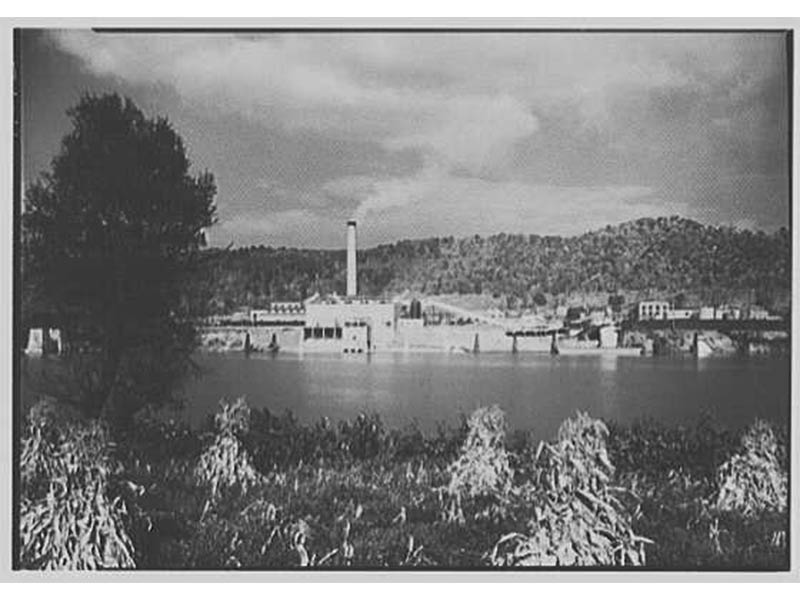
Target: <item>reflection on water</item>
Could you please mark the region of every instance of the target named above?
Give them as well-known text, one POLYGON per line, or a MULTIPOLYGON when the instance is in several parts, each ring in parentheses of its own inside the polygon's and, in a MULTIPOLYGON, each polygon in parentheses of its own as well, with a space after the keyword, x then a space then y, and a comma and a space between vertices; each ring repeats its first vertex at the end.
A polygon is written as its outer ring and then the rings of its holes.
POLYGON ((598 357, 599 361, 599 366, 601 370, 606 371, 615 371, 617 367, 617 362, 620 356, 613 354, 602 354, 598 357))
POLYGON ((292 411, 303 421, 350 418, 363 411, 378 412, 389 425, 400 426, 416 420, 423 429, 432 430, 438 422, 453 422, 481 405, 498 404, 507 412, 512 427, 531 429, 541 436, 552 436, 560 422, 580 409, 603 419, 627 422, 645 417, 673 423, 690 423, 706 412, 729 427, 742 426, 758 416, 786 423, 789 409, 789 361, 785 359, 708 359, 608 356, 551 356, 543 354, 397 354, 322 356, 276 356, 206 355, 199 358, 205 374, 187 387, 191 403, 187 416, 195 423, 215 409, 220 398, 246 397, 253 407, 267 407, 274 412, 292 411))

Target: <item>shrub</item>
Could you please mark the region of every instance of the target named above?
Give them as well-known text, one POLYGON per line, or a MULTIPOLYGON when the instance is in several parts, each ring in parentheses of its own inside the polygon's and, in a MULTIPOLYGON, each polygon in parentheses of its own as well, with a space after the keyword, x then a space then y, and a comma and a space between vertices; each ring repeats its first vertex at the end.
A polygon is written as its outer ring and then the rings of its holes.
POLYGON ((509 533, 497 542, 490 556, 491 563, 496 566, 552 566, 643 565, 645 561, 644 546, 649 540, 634 534, 629 513, 620 500, 613 495, 609 485, 614 469, 607 455, 606 442, 608 431, 602 421, 592 419, 582 412, 576 418, 565 421, 559 429, 557 441, 553 444, 540 444, 534 459, 533 480, 522 488, 520 495, 533 511, 525 533, 509 533))
POLYGON ((133 545, 125 527, 127 512, 125 504, 119 496, 110 499, 109 489, 110 481, 119 468, 111 457, 111 446, 106 426, 99 421, 81 422, 59 408, 53 400, 35 405, 28 414, 26 433, 22 441, 21 464, 21 505, 20 518, 21 560, 24 567, 34 569, 68 569, 135 568, 133 545))
POLYGON ((734 453, 740 442, 735 434, 719 426, 710 416, 704 415, 698 423, 691 427, 669 427, 652 420, 638 421, 629 426, 611 425, 608 447, 609 454, 617 469, 624 472, 645 471, 650 475, 661 478, 667 476, 674 471, 686 472, 697 478, 715 477, 717 468, 734 453))
POLYGON ((778 443, 775 433, 770 425, 766 421, 758 420, 745 433, 742 438, 742 452, 735 454, 719 468, 718 475, 719 491, 717 497, 717 509, 728 511, 737 511, 747 517, 758 515, 766 511, 784 512, 787 508, 787 473, 782 464, 782 452, 786 452, 778 443))
POLYGON ((495 505, 502 505, 506 503, 512 486, 514 473, 510 464, 509 455, 505 447, 506 431, 505 415, 499 407, 495 405, 490 407, 482 407, 473 412, 469 419, 467 436, 459 455, 448 468, 450 480, 446 488, 446 493, 450 501, 447 511, 448 519, 462 521, 464 517, 461 505, 462 499, 485 501, 495 505))
POLYGON ((386 438, 385 428, 378 414, 369 414, 360 413, 352 423, 348 421, 342 421, 339 426, 339 432, 343 449, 351 456, 359 461, 376 457, 384 447, 386 438))
POLYGON ((250 410, 243 398, 239 398, 233 404, 221 403, 221 411, 214 416, 217 433, 213 442, 202 454, 195 470, 195 478, 198 483, 210 487, 211 501, 215 503, 226 491, 237 491, 243 494, 261 479, 237 436, 246 434, 249 429, 250 419, 250 410))

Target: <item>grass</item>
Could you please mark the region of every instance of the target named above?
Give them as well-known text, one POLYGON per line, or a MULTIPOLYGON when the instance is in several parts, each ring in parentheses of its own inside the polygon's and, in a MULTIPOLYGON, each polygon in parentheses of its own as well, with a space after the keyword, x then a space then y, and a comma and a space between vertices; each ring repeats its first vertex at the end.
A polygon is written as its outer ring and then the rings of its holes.
MULTIPOLYGON (((786 503, 780 503, 780 482, 787 472, 786 432, 762 423, 745 432, 729 432, 703 420, 693 428, 673 429, 647 422, 626 426, 608 425, 582 414, 565 422, 554 441, 541 443, 518 431, 508 435, 502 410, 488 406, 456 426, 425 436, 414 426, 389 431, 376 415, 362 415, 350 422, 301 424, 293 416, 250 410, 242 403, 227 405, 199 432, 180 425, 143 417, 126 437, 107 447, 107 459, 120 467, 110 471, 103 494, 110 506, 123 501, 131 508, 118 522, 130 540, 131 562, 105 565, 153 569, 420 568, 489 568, 501 566, 621 566, 665 569, 788 568, 786 503), (749 502, 748 508, 720 499, 734 497, 749 502)), ((26 568, 41 568, 41 559, 31 551, 22 558, 26 568)))

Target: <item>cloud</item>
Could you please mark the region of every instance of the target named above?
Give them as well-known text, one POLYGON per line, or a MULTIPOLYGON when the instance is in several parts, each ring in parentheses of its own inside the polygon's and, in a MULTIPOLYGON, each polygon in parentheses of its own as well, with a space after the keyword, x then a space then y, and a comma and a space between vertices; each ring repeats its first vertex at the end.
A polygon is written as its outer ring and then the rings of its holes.
POLYGON ((351 50, 359 41, 332 44, 329 39, 317 44, 311 37, 284 36, 253 39, 228 36, 109 36, 86 31, 68 30, 55 33, 57 42, 63 49, 81 58, 90 71, 135 83, 171 85, 187 102, 219 111, 235 112, 269 125, 292 129, 305 129, 377 141, 394 150, 413 148, 432 155, 432 159, 470 168, 481 168, 516 140, 536 130, 536 120, 522 101, 495 91, 419 87, 410 82, 372 82, 363 62, 364 52, 351 50))
MULTIPOLYGON (((500 232, 530 234, 575 235, 597 228, 599 223, 617 223, 642 217, 653 217, 686 212, 687 207, 679 202, 666 202, 646 186, 613 186, 589 187, 546 186, 512 182, 495 182, 429 171, 424 178, 416 178, 341 182, 343 186, 362 186, 361 194, 371 199, 367 211, 359 218, 360 243, 367 248, 390 239, 453 236, 489 235, 500 232)), ((344 242, 344 218, 330 219, 306 208, 275 212, 268 217, 253 214, 226 221, 213 238, 214 243, 225 243, 225 239, 236 239, 244 243, 279 246, 298 244, 316 247, 341 248, 344 242)))
POLYGON ((640 90, 687 88, 706 89, 722 80, 731 80, 730 94, 756 86, 765 75, 748 53, 742 52, 743 38, 730 35, 659 36, 627 34, 500 34, 435 36, 431 35, 281 35, 249 36, 217 35, 114 35, 67 29, 54 34, 57 43, 68 52, 81 58, 89 71, 134 83, 166 85, 174 88, 186 103, 218 112, 232 112, 275 127, 305 129, 380 142, 390 149, 416 149, 431 155, 429 159, 479 171, 499 160, 516 142, 538 131, 538 115, 563 108, 566 101, 590 128, 605 126, 615 97, 640 90), (735 78, 744 64, 748 77, 735 78))
POLYGON ((268 214, 260 213, 247 213, 234 216, 223 221, 209 232, 209 242, 213 245, 222 246, 232 243, 239 245, 251 244, 256 245, 318 247, 334 247, 340 243, 329 236, 332 231, 332 222, 307 209, 292 209, 268 214))
POLYGON ((514 182, 496 182, 466 177, 445 177, 433 180, 415 190, 418 194, 411 203, 383 208, 379 219, 370 219, 364 230, 379 239, 389 229, 402 230, 407 238, 448 235, 465 236, 476 234, 489 235, 499 232, 531 234, 575 235, 597 228, 599 223, 615 223, 647 216, 657 216, 683 211, 686 207, 678 203, 668 205, 646 186, 617 186, 583 187, 539 185, 514 182))
POLYGON ((414 177, 372 181, 368 186, 366 197, 362 200, 353 216, 358 221, 364 220, 367 216, 380 214, 390 209, 403 207, 414 204, 431 197, 432 193, 447 175, 440 167, 430 166, 414 177))
MULTIPOLYGON (((141 86, 165 86, 175 91, 183 104, 213 120, 236 115, 264 131, 314 144, 315 138, 343 142, 326 146, 329 155, 341 147, 360 148, 346 163, 370 165, 303 181, 281 182, 279 174, 248 196, 259 200, 259 206, 227 207, 216 239, 234 234, 251 241, 267 237, 287 244, 339 246, 343 214, 365 221, 362 231, 376 242, 417 235, 454 235, 508 231, 569 234, 632 218, 678 213, 690 215, 712 201, 722 216, 736 209, 736 218, 750 218, 748 211, 708 186, 710 177, 750 175, 753 199, 777 188, 787 168, 783 139, 788 111, 781 101, 785 60, 781 36, 772 34, 613 34, 585 33, 430 35, 425 34, 227 35, 114 35, 69 29, 52 34, 59 48, 79 58, 88 72, 141 86), (397 169, 401 156, 417 170, 397 169), (380 173, 378 162, 388 165, 381 173, 405 173, 393 178, 380 173)), ((771 195, 776 221, 787 196, 781 190, 771 195)), ((307 168, 321 172, 325 159, 319 152, 307 168)))

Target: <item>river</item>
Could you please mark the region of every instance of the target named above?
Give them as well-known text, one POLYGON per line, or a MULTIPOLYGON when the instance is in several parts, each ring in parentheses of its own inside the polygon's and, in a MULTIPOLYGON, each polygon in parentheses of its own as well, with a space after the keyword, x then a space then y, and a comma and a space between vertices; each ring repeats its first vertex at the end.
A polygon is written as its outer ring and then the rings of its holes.
POLYGON ((483 405, 498 404, 506 413, 511 427, 530 430, 537 437, 551 437, 563 420, 581 410, 600 418, 625 423, 648 417, 667 424, 693 425, 705 413, 722 425, 735 429, 761 417, 781 424, 788 423, 790 402, 790 363, 788 359, 727 358, 709 359, 656 357, 552 356, 545 354, 483 354, 405 354, 322 356, 207 354, 198 357, 203 375, 186 386, 190 402, 183 414, 196 425, 217 408, 219 400, 244 396, 252 407, 267 407, 274 412, 292 411, 301 421, 308 422, 327 417, 332 420, 355 417, 360 412, 377 412, 389 426, 402 426, 415 420, 423 430, 432 431, 438 422, 457 423, 460 417, 483 405))

